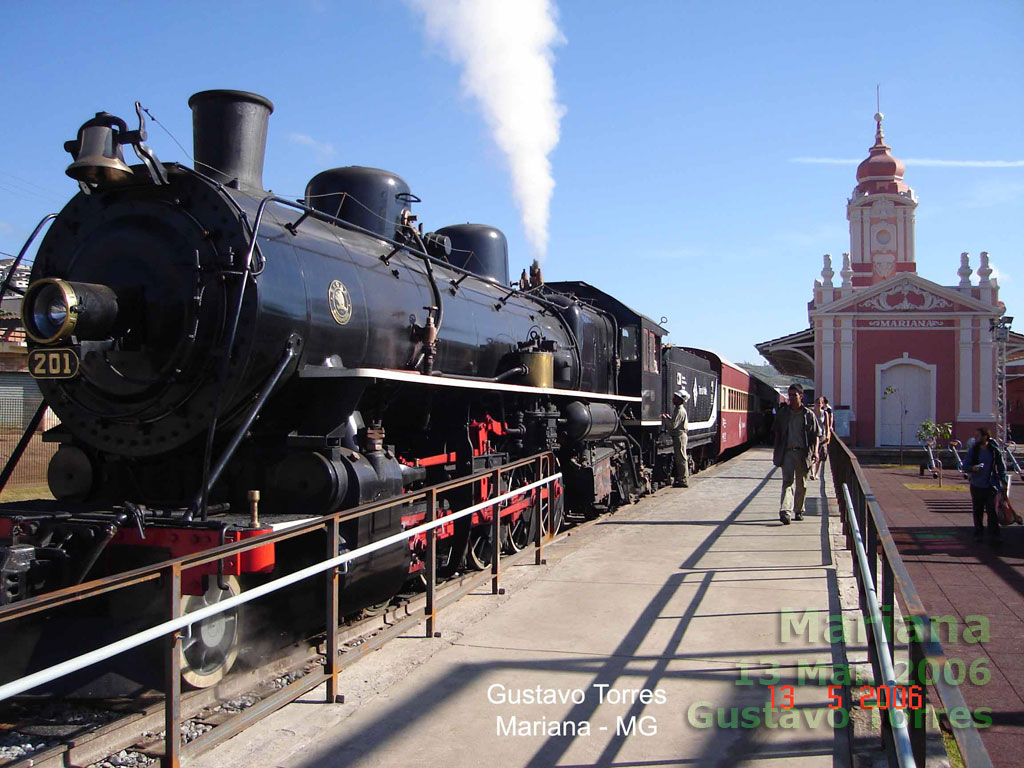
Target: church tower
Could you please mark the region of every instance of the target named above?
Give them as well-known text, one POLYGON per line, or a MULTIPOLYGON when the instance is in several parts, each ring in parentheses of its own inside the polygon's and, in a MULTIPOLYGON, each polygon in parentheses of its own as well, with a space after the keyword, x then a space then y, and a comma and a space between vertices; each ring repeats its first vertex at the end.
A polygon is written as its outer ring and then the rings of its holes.
POLYGON ((853 272, 852 283, 854 287, 870 286, 901 272, 916 273, 914 241, 914 227, 917 198, 914 192, 903 180, 905 165, 891 154, 890 148, 885 144, 882 126, 883 114, 875 113, 876 129, 875 143, 869 150, 869 157, 859 164, 857 171, 857 184, 847 206, 851 242, 850 259, 853 272))
MULTIPOLYGON (((965 443, 979 426, 991 429, 1006 404, 997 385, 1000 349, 990 330, 1005 314, 988 253, 982 251, 975 284, 969 253, 960 254, 956 285, 940 285, 917 274, 914 241, 916 195, 903 179, 905 167, 885 144, 880 113, 875 115, 876 135, 868 157, 857 167, 857 185, 847 203, 851 250, 844 254, 837 287, 831 256, 827 253, 808 308, 809 328, 758 344, 757 349, 784 375, 814 377, 815 391, 829 398, 835 409, 835 433, 855 447, 917 445, 918 428, 927 421, 952 424, 954 436, 965 443)), ((1007 354, 1019 356, 1024 348, 1024 334, 1008 334, 1007 354)))

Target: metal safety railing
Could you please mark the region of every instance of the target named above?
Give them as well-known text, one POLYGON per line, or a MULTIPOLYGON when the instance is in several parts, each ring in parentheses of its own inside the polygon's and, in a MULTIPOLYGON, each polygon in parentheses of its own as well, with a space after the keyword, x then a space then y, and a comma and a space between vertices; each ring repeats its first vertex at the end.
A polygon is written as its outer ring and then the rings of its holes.
POLYGON ((276 710, 323 683, 327 684, 325 702, 338 701, 338 645, 340 617, 339 586, 340 567, 354 560, 426 533, 426 603, 423 613, 428 638, 437 634, 437 530, 442 526, 491 508, 491 594, 500 594, 501 510, 498 505, 530 492, 536 521, 534 526, 535 564, 544 564, 544 540, 554 537, 556 484, 561 478, 551 453, 543 453, 415 492, 312 519, 287 529, 247 539, 161 563, 41 595, 0 609, 0 628, 8 622, 151 581, 161 581, 169 620, 130 636, 0 686, 0 701, 26 692, 163 637, 167 642, 165 662, 165 750, 161 762, 164 768, 178 768, 182 754, 196 754, 242 730, 227 723, 183 746, 181 739, 181 629, 326 572, 326 658, 323 673, 305 675, 252 708, 262 714, 276 710), (187 569, 236 556, 245 551, 320 531, 327 533, 327 556, 324 560, 189 613, 181 615, 181 575, 187 569), (396 507, 410 505, 425 501, 426 515, 423 523, 339 556, 341 523, 396 507), (536 479, 452 513, 438 515, 438 498, 447 493, 487 479, 488 494, 501 489, 503 476, 525 468, 532 469, 536 479), (546 530, 543 524, 545 507, 547 511, 546 530))
MULTIPOLYGON (((911 703, 905 689, 899 686, 894 669, 894 651, 888 631, 872 631, 873 654, 869 653, 873 666, 880 668, 882 685, 893 694, 887 698, 892 706, 888 723, 892 749, 900 768, 914 768, 915 760, 905 711, 911 703)), ((870 628, 885 627, 875 586, 875 576, 869 563, 858 523, 854 513, 854 508, 848 485, 842 484, 842 492, 846 513, 843 520, 848 529, 847 537, 853 539, 857 566, 859 593, 862 610, 865 604, 868 610, 867 623, 870 628)), ((919 704, 924 705, 923 693, 919 704)))
MULTIPOLYGON (((951 669, 929 615, 912 581, 890 532, 884 512, 878 503, 855 456, 840 439, 830 441, 829 455, 834 485, 838 490, 847 549, 854 553, 854 572, 858 585, 859 604, 866 628, 869 658, 876 681, 888 687, 891 703, 894 695, 903 708, 890 707, 882 722, 883 743, 892 761, 901 766, 925 767, 927 739, 929 686, 933 686, 943 711, 969 712, 958 679, 958 673, 951 669), (898 595, 903 620, 908 628, 908 682, 920 690, 918 705, 910 708, 902 697, 901 686, 895 678, 895 608, 898 595)), ((992 763, 973 720, 964 725, 961 720, 950 718, 952 731, 966 768, 990 768, 992 763)))

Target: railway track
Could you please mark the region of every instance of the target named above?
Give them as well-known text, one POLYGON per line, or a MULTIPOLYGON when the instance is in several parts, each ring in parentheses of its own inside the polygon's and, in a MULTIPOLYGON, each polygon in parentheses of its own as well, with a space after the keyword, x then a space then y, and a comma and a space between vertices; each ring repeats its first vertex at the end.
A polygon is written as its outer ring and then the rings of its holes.
MULTIPOLYGON (((19 697, 6 703, 0 715, 0 768, 66 768, 76 766, 134 768, 156 764, 164 755, 165 706, 163 694, 153 692, 131 700, 56 703, 45 697, 19 697), (15 745, 20 742, 27 747, 20 756, 15 745), (11 739, 11 733, 24 737, 11 739)), ((183 692, 181 699, 181 736, 190 756, 200 754, 241 732, 296 697, 322 684, 324 675, 309 673, 322 671, 326 660, 326 636, 322 634, 307 642, 295 644, 264 665, 232 674, 213 687, 183 692)), ((393 638, 406 633, 425 620, 426 593, 391 604, 384 612, 338 627, 338 668, 349 666, 393 638)), ((455 602, 493 578, 490 569, 462 573, 437 586, 436 611, 455 602)), ((506 568, 534 558, 535 550, 528 548, 501 558, 501 567, 506 568)), ((595 521, 573 521, 548 544, 591 526, 595 521)))

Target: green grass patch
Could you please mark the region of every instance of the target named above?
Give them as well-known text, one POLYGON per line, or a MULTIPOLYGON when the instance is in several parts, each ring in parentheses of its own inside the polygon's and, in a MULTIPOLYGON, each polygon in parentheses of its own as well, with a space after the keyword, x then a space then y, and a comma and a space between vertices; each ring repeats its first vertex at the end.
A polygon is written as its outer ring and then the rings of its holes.
POLYGON ((958 746, 953 735, 945 731, 941 732, 944 747, 949 758, 951 768, 966 768, 965 764, 959 751, 958 746))
POLYGON ((947 484, 940 487, 936 481, 932 483, 904 483, 904 487, 910 490, 932 491, 953 492, 968 492, 969 486, 965 484, 960 485, 954 484, 955 485, 947 484))

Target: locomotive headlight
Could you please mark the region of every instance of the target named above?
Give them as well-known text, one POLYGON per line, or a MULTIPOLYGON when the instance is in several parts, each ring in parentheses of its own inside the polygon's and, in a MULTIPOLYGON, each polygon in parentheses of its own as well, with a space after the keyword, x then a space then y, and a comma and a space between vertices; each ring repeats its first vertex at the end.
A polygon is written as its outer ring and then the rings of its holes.
POLYGON ((96 340, 106 338, 117 320, 118 300, 113 290, 104 285, 72 282, 53 278, 44 278, 31 283, 23 299, 22 317, 26 334, 36 343, 49 344, 69 339, 73 335, 83 339, 96 340))
POLYGON ((23 320, 27 335, 36 342, 47 344, 69 337, 72 333, 77 321, 77 313, 78 299, 71 285, 65 281, 47 278, 34 282, 29 288, 23 300, 23 320))

